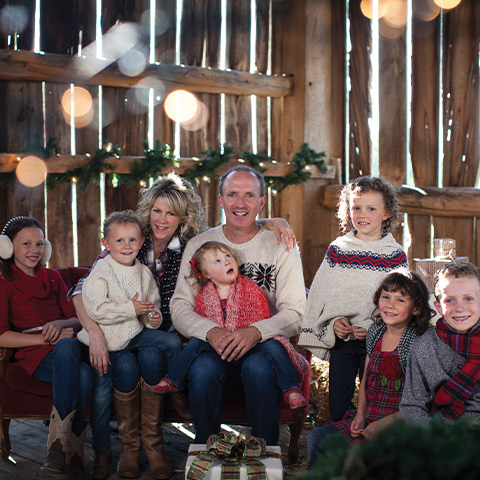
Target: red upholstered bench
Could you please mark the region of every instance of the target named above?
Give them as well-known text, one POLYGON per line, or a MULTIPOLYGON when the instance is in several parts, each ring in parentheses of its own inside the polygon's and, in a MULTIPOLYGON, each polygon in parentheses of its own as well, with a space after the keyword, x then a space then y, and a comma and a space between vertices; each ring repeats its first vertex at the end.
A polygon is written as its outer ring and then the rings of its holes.
MULTIPOLYGON (((11 449, 9 433, 10 419, 34 419, 49 420, 52 402, 52 388, 50 384, 46 384, 27 374, 24 369, 8 361, 14 350, 0 347, 0 413, 1 429, 0 434, 2 459, 8 459, 11 449)), ((280 424, 289 424, 290 430, 290 439, 288 455, 291 462, 298 461, 298 440, 302 430, 306 411, 293 411, 282 400, 280 419, 280 424)), ((221 416, 224 423, 238 425, 249 425, 248 417, 243 396, 240 391, 238 394, 230 393, 225 393, 221 416)), ((73 285, 85 274, 88 269, 84 267, 67 267, 58 269, 69 288, 73 285)), ((184 422, 183 418, 179 416, 175 410, 167 409, 164 418, 164 422, 184 422)), ((304 379, 302 387, 305 398, 309 400, 309 372, 304 379)), ((310 361, 310 356, 306 359, 310 361)))

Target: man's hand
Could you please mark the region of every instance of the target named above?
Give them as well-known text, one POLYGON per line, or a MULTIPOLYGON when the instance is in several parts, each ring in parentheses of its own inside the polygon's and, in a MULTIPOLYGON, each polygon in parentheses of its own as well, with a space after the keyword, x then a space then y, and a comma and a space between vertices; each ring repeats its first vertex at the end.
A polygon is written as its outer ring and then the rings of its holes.
POLYGON ((104 338, 103 334, 100 330, 98 331, 91 331, 89 334, 89 357, 91 365, 97 370, 100 376, 107 373, 108 367, 110 364, 107 345, 104 338))
POLYGON ((349 334, 353 333, 353 329, 351 325, 349 323, 347 319, 342 317, 343 318, 336 319, 333 327, 335 335, 339 338, 342 339, 346 338, 349 334))
POLYGON ((352 329, 353 329, 353 333, 356 339, 362 341, 363 341, 366 339, 367 333, 367 329, 363 328, 364 327, 353 326, 352 329))
POLYGON ((220 345, 221 351, 221 356, 222 360, 226 360, 229 362, 240 359, 244 355, 258 343, 260 342, 262 338, 259 330, 253 326, 248 327, 231 332, 229 336, 225 338, 223 344, 220 345))
POLYGON ((222 346, 226 337, 230 336, 231 332, 228 331, 219 327, 213 327, 207 332, 206 339, 211 346, 215 349, 219 356, 221 356, 223 351, 222 346))

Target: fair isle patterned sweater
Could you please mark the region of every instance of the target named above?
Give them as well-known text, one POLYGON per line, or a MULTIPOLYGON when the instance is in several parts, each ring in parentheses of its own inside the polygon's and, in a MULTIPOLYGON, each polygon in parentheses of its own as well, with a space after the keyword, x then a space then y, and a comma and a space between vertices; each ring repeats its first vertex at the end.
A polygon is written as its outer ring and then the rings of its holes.
MULTIPOLYGON (((356 238, 353 230, 332 242, 328 248, 324 259, 312 283, 307 303, 305 317, 300 333, 299 345, 304 346, 319 358, 325 360, 329 359, 329 349, 335 345, 335 335, 333 329, 334 320, 343 317, 347 318, 350 324, 368 329, 372 323, 371 316, 374 309, 373 296, 378 286, 388 272, 399 267, 408 268, 407 258, 402 248, 389 233, 378 241, 365 242, 356 238)), ((351 335, 344 340, 353 340, 355 336, 351 335)))

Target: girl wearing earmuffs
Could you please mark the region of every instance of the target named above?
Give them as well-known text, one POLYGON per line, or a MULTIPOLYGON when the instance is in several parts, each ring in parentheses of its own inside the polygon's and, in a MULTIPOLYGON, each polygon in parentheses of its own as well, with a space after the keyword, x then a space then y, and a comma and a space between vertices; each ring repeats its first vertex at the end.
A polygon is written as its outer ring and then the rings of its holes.
POLYGON ((88 349, 73 337, 81 327, 72 304, 67 301, 67 287, 58 271, 44 268, 51 255, 51 244, 45 237, 44 227, 35 219, 27 217, 16 217, 8 221, 0 236, 0 346, 15 349, 14 361, 29 374, 53 386, 53 404, 47 444, 47 456, 42 468, 60 472, 66 472, 69 478, 84 478, 83 457, 83 441, 85 433, 85 416, 90 400, 93 378, 93 372, 88 361, 88 349))

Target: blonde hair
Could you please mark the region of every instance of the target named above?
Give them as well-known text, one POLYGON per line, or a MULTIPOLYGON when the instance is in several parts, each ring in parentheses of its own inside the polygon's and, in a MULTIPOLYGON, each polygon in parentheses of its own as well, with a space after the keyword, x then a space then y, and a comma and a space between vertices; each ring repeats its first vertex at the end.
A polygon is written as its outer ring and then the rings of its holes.
POLYGON ((226 244, 216 241, 208 241, 201 245, 195 252, 190 260, 191 270, 189 277, 202 286, 203 286, 209 281, 206 276, 206 272, 204 262, 204 257, 206 252, 211 251, 215 252, 220 251, 230 254, 237 264, 238 265, 237 259, 233 251, 226 244), (200 278, 198 277, 197 272, 200 274, 200 278), (196 268, 194 270, 193 264, 196 268))
POLYGON ((435 277, 435 296, 437 301, 439 301, 441 292, 439 284, 442 279, 452 278, 474 277, 480 284, 480 269, 472 263, 456 263, 452 262, 444 266, 436 272, 435 277))
POLYGON ((200 198, 189 181, 180 177, 173 173, 158 179, 149 188, 145 188, 140 191, 140 198, 138 204, 138 212, 147 226, 148 230, 151 231, 150 220, 150 212, 156 200, 160 197, 164 199, 169 207, 180 220, 178 233, 182 241, 186 242, 199 233, 207 229, 204 209, 200 198))
POLYGON ((125 210, 121 211, 114 212, 107 216, 104 222, 103 229, 103 238, 106 239, 109 234, 111 229, 113 225, 124 224, 135 224, 139 227, 141 235, 144 236, 145 234, 145 225, 142 219, 138 213, 131 210, 125 210))
POLYGON ((382 177, 373 177, 363 176, 352 181, 343 187, 341 191, 336 215, 340 222, 340 232, 345 233, 354 228, 349 213, 350 203, 352 196, 357 195, 371 191, 381 193, 383 198, 384 204, 389 217, 382 222, 382 233, 385 234, 398 225, 399 210, 397 188, 392 185, 382 177))

